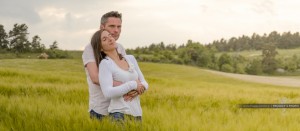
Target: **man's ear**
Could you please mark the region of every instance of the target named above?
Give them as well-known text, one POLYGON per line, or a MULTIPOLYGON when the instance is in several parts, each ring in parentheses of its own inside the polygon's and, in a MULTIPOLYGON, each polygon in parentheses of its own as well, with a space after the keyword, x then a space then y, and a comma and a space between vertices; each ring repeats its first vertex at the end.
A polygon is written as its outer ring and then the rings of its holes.
POLYGON ((104 25, 101 24, 100 27, 100 29, 104 29, 104 25))

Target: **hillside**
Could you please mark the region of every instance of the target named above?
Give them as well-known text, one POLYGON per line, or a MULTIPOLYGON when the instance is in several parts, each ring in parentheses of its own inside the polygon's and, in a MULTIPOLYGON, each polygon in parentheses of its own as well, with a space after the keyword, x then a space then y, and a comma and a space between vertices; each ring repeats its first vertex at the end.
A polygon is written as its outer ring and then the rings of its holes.
POLYGON ((251 82, 262 83, 274 85, 279 85, 293 87, 300 87, 300 77, 280 77, 264 76, 250 75, 240 74, 228 73, 216 71, 210 70, 206 70, 206 71, 225 76, 230 77, 237 79, 238 79, 251 82), (299 79, 296 79, 297 78, 299 79))
MULTIPOLYGON (((251 58, 249 59, 254 58, 261 57, 262 53, 262 51, 260 50, 248 50, 248 51, 232 52, 224 52, 216 53, 217 56, 219 56, 223 53, 227 53, 231 55, 233 55, 237 54, 241 55, 246 58, 251 58)), ((289 58, 294 56, 292 55, 295 55, 299 57, 300 57, 300 48, 297 48, 293 49, 277 49, 278 55, 277 57, 282 58, 289 58)))
MULTIPOLYGON (((300 99, 300 89, 266 84, 261 84, 243 81, 227 77, 204 71, 198 68, 186 66, 169 64, 139 63, 142 70, 150 86, 148 91, 140 97, 143 110, 143 130, 297 130, 299 123, 298 119, 300 115, 296 109, 242 109, 238 107, 239 104, 256 103, 299 103, 300 99)), ((0 64, 0 130, 114 130, 118 129, 114 125, 107 121, 100 123, 96 121, 90 120, 88 113, 88 89, 81 59, 57 60, 19 59, 1 59, 0 64)), ((133 125, 125 125, 126 130, 141 130, 133 125)))

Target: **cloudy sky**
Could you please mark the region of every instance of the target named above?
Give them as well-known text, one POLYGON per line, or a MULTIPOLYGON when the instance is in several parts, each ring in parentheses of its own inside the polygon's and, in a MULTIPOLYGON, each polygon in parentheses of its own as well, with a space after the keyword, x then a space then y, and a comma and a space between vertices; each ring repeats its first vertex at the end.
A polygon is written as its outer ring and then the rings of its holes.
POLYGON ((275 31, 280 33, 291 31, 292 33, 300 31, 300 0, 115 0, 111 1, 95 0, 89 0, 85 1, 79 0, 51 0, 47 1, 41 0, 0 0, 0 24, 4 25, 6 32, 12 29, 15 23, 25 23, 29 28, 29 40, 35 35, 39 35, 42 39, 42 43, 48 48, 56 39, 61 49, 74 50, 82 50, 86 44, 88 44, 91 36, 99 27, 100 16, 109 11, 116 10, 122 13, 123 17, 122 34, 118 41, 126 48, 134 48, 138 46, 145 46, 154 43, 164 42, 166 44, 175 44, 179 45, 185 43, 190 39, 205 44, 223 38, 228 39, 232 37, 238 37, 242 35, 246 35, 250 36, 254 33, 261 35, 275 31))

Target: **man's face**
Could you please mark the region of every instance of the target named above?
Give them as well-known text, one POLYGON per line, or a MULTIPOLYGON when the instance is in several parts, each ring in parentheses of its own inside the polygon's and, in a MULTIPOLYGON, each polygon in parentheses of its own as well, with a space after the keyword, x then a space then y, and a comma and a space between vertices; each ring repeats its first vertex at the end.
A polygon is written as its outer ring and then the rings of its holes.
POLYGON ((122 23, 120 18, 110 17, 109 17, 107 22, 103 25, 101 25, 101 29, 104 29, 108 31, 112 36, 115 40, 118 40, 119 37, 121 32, 121 25, 122 23))

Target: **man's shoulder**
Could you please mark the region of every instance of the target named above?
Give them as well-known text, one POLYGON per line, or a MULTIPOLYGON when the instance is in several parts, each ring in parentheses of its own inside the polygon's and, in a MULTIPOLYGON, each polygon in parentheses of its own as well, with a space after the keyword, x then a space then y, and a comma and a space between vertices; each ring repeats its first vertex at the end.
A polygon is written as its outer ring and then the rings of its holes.
POLYGON ((85 47, 85 48, 82 54, 82 58, 84 65, 88 64, 90 62, 95 62, 95 59, 93 51, 91 44, 87 44, 85 47))
POLYGON ((84 48, 84 51, 86 51, 89 50, 87 51, 92 50, 92 47, 90 43, 88 44, 86 44, 84 48))
POLYGON ((119 43, 115 43, 117 44, 117 48, 119 48, 124 49, 123 45, 119 43))
POLYGON ((95 55, 93 53, 93 49, 91 45, 92 44, 87 44, 84 49, 83 52, 84 53, 81 55, 86 56, 95 55))

